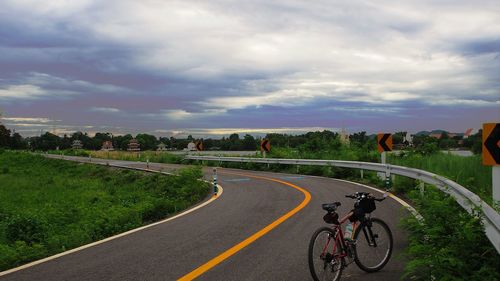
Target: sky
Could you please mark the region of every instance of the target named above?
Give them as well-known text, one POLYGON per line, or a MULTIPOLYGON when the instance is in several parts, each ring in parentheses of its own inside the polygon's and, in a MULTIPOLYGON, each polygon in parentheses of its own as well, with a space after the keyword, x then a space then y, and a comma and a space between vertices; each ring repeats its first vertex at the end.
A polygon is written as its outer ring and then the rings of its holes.
POLYGON ((149 133, 159 136, 220 136, 232 133, 297 133, 327 129, 335 131, 344 128, 349 132, 366 131, 370 133, 443 129, 462 133, 468 128, 480 128, 484 122, 500 122, 500 6, 497 1, 434 0, 398 1, 215 1, 105 0, 0 0, 0 109, 3 124, 27 137, 49 131, 61 134, 74 132, 149 133))

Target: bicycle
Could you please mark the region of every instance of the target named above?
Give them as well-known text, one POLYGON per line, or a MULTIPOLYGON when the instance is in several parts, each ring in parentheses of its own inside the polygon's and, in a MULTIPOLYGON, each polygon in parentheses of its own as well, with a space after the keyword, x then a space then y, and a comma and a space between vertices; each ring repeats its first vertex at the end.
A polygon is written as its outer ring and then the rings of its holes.
POLYGON ((321 227, 314 232, 309 244, 308 256, 310 272, 314 280, 318 281, 322 280, 335 281, 340 279, 343 270, 354 261, 359 268, 366 272, 375 272, 381 270, 387 263, 391 256, 393 248, 393 240, 391 231, 387 224, 381 219, 371 217, 371 213, 376 209, 375 201, 382 202, 386 197, 385 193, 383 198, 376 198, 365 192, 357 192, 352 195, 345 195, 349 198, 355 199, 354 208, 339 221, 339 215, 336 211, 341 204, 340 202, 336 202, 322 205, 323 210, 328 212, 323 218, 326 223, 334 225, 331 227, 321 227), (353 232, 346 238, 341 226, 348 220, 353 224, 353 232))

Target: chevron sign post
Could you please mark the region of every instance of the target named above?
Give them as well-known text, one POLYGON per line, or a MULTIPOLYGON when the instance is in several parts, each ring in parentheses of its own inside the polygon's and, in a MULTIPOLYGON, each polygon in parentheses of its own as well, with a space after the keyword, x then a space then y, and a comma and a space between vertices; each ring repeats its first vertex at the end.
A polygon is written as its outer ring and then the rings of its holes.
POLYGON ((381 133, 377 135, 377 137, 378 151, 381 153, 389 151, 392 151, 393 146, 392 135, 393 134, 387 133, 381 133))
POLYGON ((195 146, 197 151, 203 151, 203 142, 201 141, 197 141, 199 142, 196 142, 195 146))
POLYGON ((271 145, 269 140, 267 139, 263 139, 261 142, 261 150, 263 154, 263 158, 266 158, 266 152, 270 152, 271 148, 271 145))
POLYGON ((488 166, 492 166, 492 193, 494 201, 500 201, 500 123, 483 123, 482 142, 482 153, 483 165, 488 166))
MULTIPOLYGON (((393 146, 392 135, 393 134, 387 133, 379 133, 377 136, 377 148, 378 150, 381 154, 381 163, 384 164, 386 163, 386 155, 387 151, 392 151, 393 146)), ((384 176, 384 174, 379 175, 379 177, 385 181, 386 187, 389 190, 392 185, 390 176, 391 175, 386 172, 384 176)))

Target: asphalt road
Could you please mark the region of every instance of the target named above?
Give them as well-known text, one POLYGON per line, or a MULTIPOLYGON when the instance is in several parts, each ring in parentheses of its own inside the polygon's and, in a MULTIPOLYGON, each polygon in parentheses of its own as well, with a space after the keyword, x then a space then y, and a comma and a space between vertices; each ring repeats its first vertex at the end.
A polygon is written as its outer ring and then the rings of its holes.
MULTIPOLYGON (((196 280, 311 280, 307 260, 307 250, 310 237, 317 227, 324 226, 321 203, 339 201, 343 203, 339 210, 341 215, 351 209, 353 201, 343 196, 358 191, 374 192, 372 190, 349 183, 326 178, 226 169, 219 169, 219 183, 225 189, 221 197, 206 206, 182 217, 37 265, 0 277, 0 280, 175 280, 188 274, 237 244, 263 229, 303 202, 306 195, 288 185, 270 180, 270 178, 293 184, 311 193, 311 200, 305 207, 255 241, 201 274, 196 280)), ((393 199, 388 199, 378 205, 372 216, 382 218, 389 224, 394 236, 394 252, 390 261, 382 271, 369 274, 362 271, 353 263, 344 271, 342 280, 400 280, 403 273, 404 261, 400 254, 407 244, 406 235, 398 225, 400 218, 409 213, 393 199)), ((181 165, 150 164, 150 169, 161 169, 166 172, 178 169, 181 165)), ((146 168, 144 163, 93 159, 93 161, 109 161, 115 164, 146 168)), ((205 168, 205 178, 211 179, 211 168, 205 168)), ((85 158, 73 158, 77 160, 89 161, 85 158)))

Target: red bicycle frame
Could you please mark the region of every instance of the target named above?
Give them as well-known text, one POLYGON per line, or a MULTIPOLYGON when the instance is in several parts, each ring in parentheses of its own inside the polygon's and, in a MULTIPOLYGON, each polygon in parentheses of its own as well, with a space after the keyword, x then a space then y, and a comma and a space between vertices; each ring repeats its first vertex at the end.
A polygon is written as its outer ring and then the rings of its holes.
MULTIPOLYGON (((336 233, 335 238, 335 242, 333 245, 332 253, 336 253, 338 243, 341 243, 342 247, 340 255, 336 256, 336 258, 343 258, 349 255, 348 254, 345 250, 347 248, 342 229, 341 225, 342 226, 353 214, 352 210, 342 218, 339 223, 334 226, 334 231, 336 233), (336 228, 337 231, 335 231, 336 228)), ((322 254, 322 256, 324 256, 326 252, 330 242, 330 240, 328 240, 328 241, 323 249, 322 254)), ((359 224, 357 222, 353 222, 353 233, 355 232, 356 228, 359 224)))

